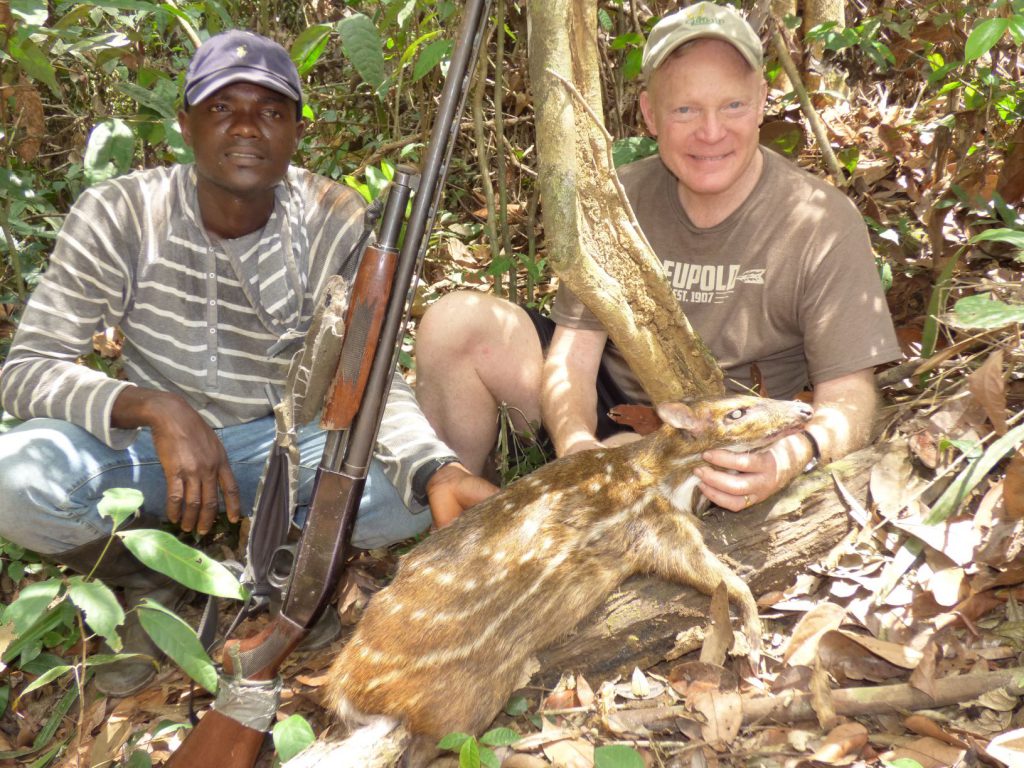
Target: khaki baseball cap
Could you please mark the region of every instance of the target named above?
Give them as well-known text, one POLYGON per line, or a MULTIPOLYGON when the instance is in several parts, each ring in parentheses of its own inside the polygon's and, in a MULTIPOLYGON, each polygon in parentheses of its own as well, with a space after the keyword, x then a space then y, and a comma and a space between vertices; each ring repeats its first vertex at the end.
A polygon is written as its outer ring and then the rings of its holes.
POLYGON ((731 6, 702 1, 681 9, 662 18, 651 31, 644 49, 642 64, 643 75, 647 77, 665 61, 669 55, 682 44, 698 39, 717 39, 732 44, 754 69, 760 71, 763 65, 763 52, 760 38, 747 21, 731 6))

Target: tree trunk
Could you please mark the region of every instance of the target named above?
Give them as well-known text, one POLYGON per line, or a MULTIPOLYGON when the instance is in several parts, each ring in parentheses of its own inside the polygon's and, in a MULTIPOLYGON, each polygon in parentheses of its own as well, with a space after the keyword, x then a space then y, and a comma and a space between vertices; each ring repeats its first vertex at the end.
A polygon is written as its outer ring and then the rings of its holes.
POLYGON ((663 267, 640 230, 614 173, 610 140, 597 116, 602 113, 597 61, 596 0, 553 0, 529 4, 531 26, 530 77, 536 106, 537 146, 546 244, 551 265, 559 278, 597 315, 654 403, 723 391, 721 369, 684 317, 665 277, 663 267))

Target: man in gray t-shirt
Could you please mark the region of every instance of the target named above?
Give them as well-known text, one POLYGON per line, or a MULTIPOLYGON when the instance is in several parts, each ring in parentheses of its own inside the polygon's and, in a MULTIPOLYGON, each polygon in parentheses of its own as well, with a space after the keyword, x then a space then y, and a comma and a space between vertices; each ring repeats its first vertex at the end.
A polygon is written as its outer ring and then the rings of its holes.
MULTIPOLYGON (((755 453, 707 452, 709 466, 698 469, 702 492, 715 504, 735 511, 760 501, 784 486, 815 457, 836 458, 867 443, 876 403, 873 367, 900 357, 865 228, 854 206, 839 192, 758 145, 766 94, 760 39, 742 17, 731 8, 702 1, 663 18, 652 30, 643 55, 646 88, 639 101, 648 130, 658 139, 659 155, 623 168, 620 175, 641 227, 666 268, 667 276, 689 320, 723 366, 731 389, 743 390, 751 385, 751 364, 756 364, 772 397, 791 397, 811 383, 816 414, 806 429, 755 453)), ((438 433, 472 471, 480 472, 494 443, 497 406, 512 405, 513 418, 543 421, 559 456, 620 440, 599 428, 599 419, 610 403, 601 392, 616 387, 628 400, 643 401, 643 392, 595 317, 564 287, 555 302, 550 343, 543 345, 544 323, 511 304, 481 294, 455 293, 436 303, 423 319, 417 341, 418 399, 438 433)))

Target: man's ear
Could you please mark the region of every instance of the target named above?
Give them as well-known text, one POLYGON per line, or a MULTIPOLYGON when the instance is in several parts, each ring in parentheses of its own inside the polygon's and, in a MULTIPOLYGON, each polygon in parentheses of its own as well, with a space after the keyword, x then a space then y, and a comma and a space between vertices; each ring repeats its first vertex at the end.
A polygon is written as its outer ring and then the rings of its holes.
POLYGON ((184 108, 178 111, 177 116, 178 124, 185 144, 192 147, 191 132, 188 113, 184 108))
POLYGON ((300 119, 297 121, 296 132, 296 149, 297 147, 298 143, 303 137, 308 126, 304 119, 300 119))
POLYGON ((639 99, 639 104, 647 129, 651 136, 656 138, 658 133, 654 116, 654 108, 649 91, 646 89, 641 92, 639 99))

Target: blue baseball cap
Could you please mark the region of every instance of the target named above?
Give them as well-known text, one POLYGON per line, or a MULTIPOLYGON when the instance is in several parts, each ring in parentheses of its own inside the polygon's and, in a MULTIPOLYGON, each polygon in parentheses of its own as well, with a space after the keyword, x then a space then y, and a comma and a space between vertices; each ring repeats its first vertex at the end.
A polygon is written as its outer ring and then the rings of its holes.
POLYGON ((255 83, 281 94, 297 103, 299 115, 302 108, 302 95, 299 74, 287 51, 275 41, 248 31, 230 30, 211 37, 198 48, 190 63, 186 73, 184 94, 186 105, 198 104, 229 84, 240 82, 255 83))

